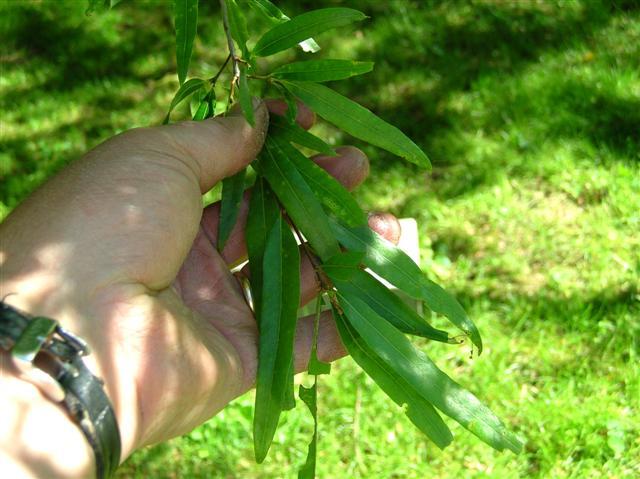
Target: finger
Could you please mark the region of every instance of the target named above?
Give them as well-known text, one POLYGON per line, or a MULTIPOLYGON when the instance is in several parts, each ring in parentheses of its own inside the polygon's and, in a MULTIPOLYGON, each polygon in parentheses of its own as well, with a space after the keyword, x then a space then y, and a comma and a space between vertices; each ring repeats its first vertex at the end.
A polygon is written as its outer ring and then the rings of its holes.
POLYGON ((129 141, 136 141, 136 135, 140 135, 141 145, 147 150, 151 149, 159 151, 162 161, 171 161, 173 168, 183 169, 198 182, 201 192, 206 192, 222 179, 235 173, 253 161, 262 147, 268 126, 268 112, 265 103, 254 98, 254 110, 255 126, 251 127, 244 118, 240 109, 232 110, 228 116, 214 118, 202 121, 188 121, 152 128, 133 130, 123 135, 129 141))
MULTIPOLYGON (((311 158, 333 176, 348 189, 353 189, 364 181, 369 171, 368 159, 359 149, 352 147, 343 147, 337 149, 338 156, 333 157, 319 156, 311 158)), ((245 230, 250 193, 246 192, 239 211, 237 220, 221 255, 229 265, 235 265, 242 261, 246 256, 245 230)), ((216 246, 219 221, 220 201, 205 208, 202 218, 202 228, 214 246, 216 246)))
POLYGON ((365 181, 370 171, 368 159, 364 153, 356 147, 350 146, 345 146, 335 149, 339 156, 316 155, 311 158, 316 164, 325 170, 331 175, 340 181, 343 186, 350 191, 354 190, 358 186, 365 181), (345 161, 345 157, 349 157, 349 161, 345 161))
MULTIPOLYGON (((314 112, 302 102, 296 100, 297 107, 296 118, 296 122, 303 128, 307 130, 311 128, 315 124, 316 116, 314 112)), ((284 116, 288 110, 288 106, 285 101, 276 99, 265 100, 269 112, 280 116, 284 116)))
MULTIPOLYGON (((319 360, 325 362, 331 362, 347 355, 347 352, 342 343, 334 320, 331 311, 325 311, 320 315, 317 342, 317 355, 319 360)), ((294 355, 295 374, 307 370, 313 343, 315 314, 298 319, 297 323, 294 355)))
MULTIPOLYGON (((394 215, 387 213, 370 213, 368 220, 368 224, 370 228, 385 239, 396 245, 400 238, 400 224, 398 220, 394 215)), ((304 306, 317 296, 321 289, 314 267, 310 260, 302 250, 301 253, 301 294, 300 305, 304 306)))
POLYGON ((401 232, 401 225, 398 219, 392 214, 385 212, 371 212, 368 216, 368 224, 371 229, 388 241, 396 245, 399 243, 401 232))

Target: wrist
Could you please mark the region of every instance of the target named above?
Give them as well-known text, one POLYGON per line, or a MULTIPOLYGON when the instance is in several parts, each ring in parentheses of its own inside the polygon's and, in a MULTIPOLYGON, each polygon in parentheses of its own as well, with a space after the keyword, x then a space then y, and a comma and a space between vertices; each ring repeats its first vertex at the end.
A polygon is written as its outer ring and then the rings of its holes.
POLYGON ((63 407, 42 394, 36 386, 21 378, 19 374, 12 366, 7 353, 0 351, 0 431, 0 477, 30 477, 83 478, 95 476, 93 453, 81 430, 70 419, 63 407))
MULTIPOLYGON (((31 275, 28 290, 22 281, 8 280, 4 274, 0 286, 0 296, 6 296, 5 303, 32 316, 43 316, 54 319, 62 328, 85 341, 89 348, 89 354, 82 357, 73 369, 85 370, 84 376, 68 375, 68 380, 76 382, 76 386, 66 383, 71 388, 81 387, 68 399, 73 400, 73 395, 80 394, 77 399, 86 394, 80 391, 97 391, 88 395, 84 404, 92 410, 98 424, 105 424, 99 418, 114 417, 109 415, 105 416, 101 413, 95 414, 103 408, 96 402, 102 388, 106 398, 105 407, 110 403, 120 431, 122 450, 118 458, 118 464, 134 450, 137 433, 137 422, 135 389, 127 368, 117 363, 121 359, 116 348, 117 341, 106 340, 109 336, 103 326, 105 317, 99 308, 88 307, 91 302, 86 294, 78 294, 84 300, 83 304, 75 302, 61 294, 65 288, 57 288, 54 292, 47 294, 37 287, 48 283, 45 279, 37 280, 31 275), (100 379, 105 386, 100 386, 91 375, 100 379), (89 390, 85 380, 95 384, 89 390)), ((44 377, 51 378, 46 373, 36 368, 26 374, 20 370, 12 375, 5 374, 13 384, 17 381, 23 382, 40 391, 41 399, 40 403, 48 401, 53 407, 45 408, 49 411, 59 411, 62 417, 69 424, 67 428, 72 430, 84 438, 85 446, 92 450, 88 441, 96 440, 84 436, 77 418, 73 419, 66 409, 77 410, 74 402, 65 407, 60 401, 65 396, 62 387, 58 385, 61 394, 56 394, 54 398, 44 392, 51 388, 43 388, 42 381, 32 382, 32 372, 44 377)), ((48 362, 44 361, 45 369, 55 377, 61 378, 58 373, 61 369, 46 367, 48 362)), ((46 409, 42 407, 33 412, 42 412, 46 409)), ((58 280, 59 285, 69 284, 64 281, 58 280)), ((107 451, 118 451, 113 447, 108 447, 107 451)), ((56 381, 52 379, 48 382, 57 385, 56 381)), ((108 426, 106 430, 113 430, 113 426, 108 426)), ((93 464, 93 454, 89 463, 93 464)), ((28 390, 20 389, 23 394, 28 390)), ((8 370, 5 366, 3 374, 8 370)))

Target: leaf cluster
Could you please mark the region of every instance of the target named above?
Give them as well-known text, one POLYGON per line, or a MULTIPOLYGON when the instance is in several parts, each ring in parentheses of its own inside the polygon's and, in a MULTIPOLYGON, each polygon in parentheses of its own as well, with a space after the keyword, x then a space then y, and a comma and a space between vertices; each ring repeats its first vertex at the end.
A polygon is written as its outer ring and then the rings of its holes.
MULTIPOLYGON (((170 106, 165 122, 177 104, 189 98, 198 99, 194 121, 215 116, 217 83, 222 71, 230 65, 232 76, 228 89, 227 108, 237 102, 250 125, 254 123, 252 97, 256 84, 266 84, 278 90, 289 107, 286 116, 273 119, 261 154, 249 167, 255 174, 246 228, 246 236, 254 309, 259 330, 258 365, 254 422, 254 447, 257 462, 263 461, 271 445, 281 413, 295 405, 293 382, 293 349, 300 287, 299 280, 300 250, 313 262, 323 292, 317 304, 316 331, 323 299, 330 306, 343 343, 356 362, 404 412, 414 425, 442 449, 452 442, 452 434, 440 414, 448 415, 495 449, 521 450, 520 442, 487 407, 438 368, 425 353, 414 346, 408 335, 449 344, 459 343, 445 331, 437 329, 384 285, 380 277, 462 330, 481 354, 483 346, 479 331, 456 300, 428 277, 404 252, 368 229, 366 215, 347 190, 299 150, 299 146, 328 155, 336 154, 331 145, 295 124, 297 101, 303 102, 329 123, 351 135, 424 168, 431 168, 427 155, 408 136, 364 107, 323 84, 371 72, 374 63, 341 59, 312 59, 285 64, 266 72, 261 70, 257 59, 298 47, 311 54, 321 49, 314 38, 328 30, 366 20, 364 13, 348 8, 330 8, 315 10, 290 18, 268 0, 221 0, 224 25, 228 36, 229 58, 212 79, 186 79, 197 26, 197 0, 175 0, 176 54, 180 86, 170 106), (242 7, 254 9, 272 26, 252 43, 242 7)), ((223 181, 218 247, 222 250, 235 224, 248 177, 244 170, 223 181)), ((317 375, 328 373, 329 366, 317 360, 315 340, 309 371, 315 377, 312 388, 300 387, 299 395, 314 416, 315 426, 307 460, 299 477, 314 476, 317 429, 316 405, 317 375)))

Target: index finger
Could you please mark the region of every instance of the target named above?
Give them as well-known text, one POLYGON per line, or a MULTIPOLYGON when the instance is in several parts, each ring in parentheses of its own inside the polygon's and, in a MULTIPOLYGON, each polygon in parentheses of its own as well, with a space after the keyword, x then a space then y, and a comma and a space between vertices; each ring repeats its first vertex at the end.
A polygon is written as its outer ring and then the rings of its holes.
MULTIPOLYGON (((297 108, 296 121, 300 126, 306 130, 310 129, 315 124, 316 116, 314 112, 302 102, 296 100, 297 108)), ((285 101, 277 99, 266 99, 265 103, 270 113, 281 116, 285 115, 288 109, 288 105, 285 101)))

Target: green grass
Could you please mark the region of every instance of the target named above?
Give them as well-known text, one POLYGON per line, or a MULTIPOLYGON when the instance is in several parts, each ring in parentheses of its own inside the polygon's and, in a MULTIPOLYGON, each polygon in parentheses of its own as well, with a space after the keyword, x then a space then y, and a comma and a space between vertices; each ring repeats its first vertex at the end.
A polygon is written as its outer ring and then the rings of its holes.
MULTIPOLYGON (((372 177, 356 196, 367 209, 381 209, 419 220, 423 267, 434 279, 458 296, 482 331, 487 352, 470 360, 469 349, 422 343, 440 366, 483 399, 527 442, 523 454, 496 453, 463 429, 451 424, 457 439, 441 452, 417 433, 401 413, 348 358, 337 363, 331 376, 320 381, 319 478, 485 477, 490 478, 631 478, 640 476, 640 162, 640 7, 637 1, 506 2, 501 0, 433 2, 414 1, 358 2, 281 2, 293 13, 325 4, 347 4, 365 10, 372 18, 358 30, 319 37, 325 55, 376 60, 374 73, 335 86, 402 128, 424 148, 434 163, 433 173, 422 172, 378 150, 362 145, 372 159, 372 177)), ((82 2, 4 3, 0 9, 2 45, 0 169, 0 217, 5 216, 20 200, 60 167, 120 130, 160 122, 176 86, 170 15, 166 2, 124 3, 112 12, 85 17, 82 2)), ((253 461, 251 434, 252 394, 247 394, 190 435, 138 452, 122 467, 119 477, 197 477, 242 478, 293 477, 303 461, 312 425, 304 406, 285 415, 268 460, 258 467, 253 461)), ((196 46, 194 75, 210 75, 225 55, 218 14, 206 3, 201 9, 203 38, 196 46)), ((317 129, 335 142, 352 141, 322 124, 317 129)))

